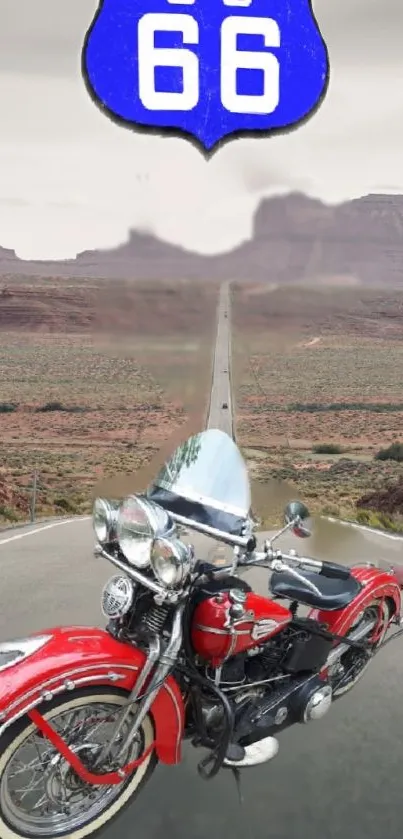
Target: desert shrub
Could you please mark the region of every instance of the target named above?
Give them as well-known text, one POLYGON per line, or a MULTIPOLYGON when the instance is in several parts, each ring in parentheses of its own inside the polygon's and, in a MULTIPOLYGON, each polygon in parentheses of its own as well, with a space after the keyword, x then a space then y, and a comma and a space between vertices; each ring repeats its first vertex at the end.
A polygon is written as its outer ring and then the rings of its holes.
POLYGON ((344 451, 340 445, 332 443, 321 443, 315 444, 312 448, 312 452, 316 454, 340 454, 344 451))
POLYGON ((56 401, 48 402, 41 406, 38 406, 35 410, 36 413, 57 412, 65 410, 61 402, 56 401))
POLYGON ((18 405, 14 403, 9 403, 3 402, 5 403, 0 403, 0 413, 11 413, 16 411, 18 407, 18 405))
POLYGON ((18 517, 15 511, 9 507, 5 505, 0 505, 0 517, 1 517, 7 521, 11 522, 13 523, 18 521, 18 517))
POLYGON ((357 523, 364 525, 369 525, 369 523, 373 516, 373 513, 369 510, 363 509, 361 509, 357 511, 356 518, 357 523))
POLYGON ((83 406, 66 406, 58 401, 53 401, 46 403, 42 406, 37 407, 35 410, 36 413, 58 412, 73 413, 84 413, 90 410, 90 409, 83 406))
POLYGON ((68 513, 75 513, 77 508, 75 503, 64 497, 59 498, 55 499, 54 504, 55 507, 68 513))
POLYGON ((356 520, 359 524, 367 526, 376 529, 378 529, 401 533, 403 528, 402 523, 398 518, 396 520, 386 513, 373 511, 373 510, 361 509, 357 511, 356 520))
POLYGON ((388 460, 392 460, 398 462, 403 462, 403 443, 396 441, 386 448, 380 450, 375 454, 374 459, 384 461, 388 460))

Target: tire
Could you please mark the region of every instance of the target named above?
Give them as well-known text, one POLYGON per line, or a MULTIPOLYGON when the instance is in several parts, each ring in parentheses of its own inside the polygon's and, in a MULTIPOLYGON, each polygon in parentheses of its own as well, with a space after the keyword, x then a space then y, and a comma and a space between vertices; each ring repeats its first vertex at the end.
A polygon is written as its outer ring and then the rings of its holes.
MULTIPOLYGON (((60 823, 52 826, 50 820, 54 816, 48 816, 49 828, 38 815, 37 830, 32 820, 34 811, 26 805, 28 814, 25 819, 18 816, 23 802, 16 803, 12 800, 10 782, 14 779, 10 771, 17 762, 17 752, 24 746, 29 747, 33 733, 37 732, 33 754, 41 753, 43 761, 45 750, 52 757, 58 754, 51 744, 40 733, 27 716, 8 729, 0 740, 0 839, 60 839, 84 839, 99 833, 135 799, 149 779, 157 763, 154 750, 126 781, 115 787, 89 787, 79 782, 77 794, 83 794, 83 801, 87 788, 96 793, 96 803, 88 804, 89 810, 81 819, 80 814, 66 815, 60 810, 60 823)), ((66 723, 70 732, 74 714, 79 716, 79 709, 86 711, 93 709, 89 725, 95 725, 93 731, 97 730, 96 710, 101 710, 101 719, 125 703, 128 695, 117 689, 107 687, 78 690, 54 700, 39 708, 44 717, 58 727, 64 716, 68 715, 66 723)), ((52 769, 54 780, 47 782, 47 789, 58 783, 61 776, 70 781, 73 801, 75 776, 58 756, 59 771, 52 769)), ((150 716, 146 716, 140 729, 140 739, 141 751, 154 741, 154 726, 150 716)), ((75 744, 70 734, 72 748, 85 744, 86 738, 77 736, 75 744)), ((46 773, 40 765, 38 772, 40 783, 45 784, 46 773)), ((97 729, 102 731, 102 726, 109 723, 100 722, 97 729)), ((22 780, 16 782, 26 789, 22 780)), ((136 754, 131 753, 130 759, 135 759, 136 754)), ((87 741, 91 740, 91 729, 87 741)), ((17 770, 19 777, 23 770, 17 770)))
MULTIPOLYGON (((383 624, 379 637, 372 647, 373 653, 381 645, 387 631, 390 617, 390 611, 389 606, 385 602, 381 605, 380 601, 375 601, 365 608, 364 616, 369 611, 377 610, 379 614, 381 606, 382 612, 381 618, 383 624)), ((354 677, 338 689, 336 687, 333 691, 333 698, 337 699, 343 696, 353 688, 363 676, 367 670, 371 662, 370 657, 362 666, 354 677)), ((352 653, 350 649, 341 658, 341 664, 347 664, 347 668, 351 658, 352 653)))

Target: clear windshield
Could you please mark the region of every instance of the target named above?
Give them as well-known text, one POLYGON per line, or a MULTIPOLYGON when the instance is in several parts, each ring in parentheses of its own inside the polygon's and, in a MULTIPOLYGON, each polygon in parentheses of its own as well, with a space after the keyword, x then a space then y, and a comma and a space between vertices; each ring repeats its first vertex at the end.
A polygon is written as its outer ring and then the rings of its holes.
POLYGON ((166 509, 201 524, 205 524, 225 532, 240 533, 250 510, 250 487, 247 469, 241 454, 233 440, 223 432, 213 428, 193 436, 175 450, 147 491, 147 495, 166 509))

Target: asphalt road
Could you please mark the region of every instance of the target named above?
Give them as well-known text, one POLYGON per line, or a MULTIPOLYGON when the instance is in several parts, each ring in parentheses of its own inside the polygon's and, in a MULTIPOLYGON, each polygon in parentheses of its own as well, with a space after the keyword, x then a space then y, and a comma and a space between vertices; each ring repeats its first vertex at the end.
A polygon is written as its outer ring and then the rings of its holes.
MULTIPOLYGON (((297 727, 280 735, 280 752, 272 763, 243 772, 244 806, 240 809, 232 776, 225 772, 208 784, 199 779, 195 768, 200 756, 186 747, 182 764, 174 768, 159 767, 139 799, 104 835, 105 839, 222 839, 223 834, 235 839, 298 839, 302 836, 321 836, 325 839, 396 839, 401 829, 400 798, 400 775, 403 756, 403 642, 397 641, 380 654, 352 695, 340 700, 322 721, 297 727)), ((0 619, 0 636, 2 640, 64 623, 102 625, 99 600, 101 585, 114 571, 105 561, 92 556, 93 538, 88 518, 28 527, 0 534, 0 556, 3 598, 0 619)), ((359 559, 370 552, 397 561, 401 556, 401 543, 343 529, 339 559, 359 559)), ((223 422, 231 422, 229 382, 222 371, 214 382, 209 424, 227 428, 223 422), (221 409, 222 401, 227 401, 229 409, 221 409)), ((217 343, 223 348, 216 353, 215 371, 226 370, 224 346, 228 346, 228 327, 220 320, 217 343)), ((255 581, 260 592, 268 588, 264 572, 259 572, 255 581)), ((224 288, 220 304, 224 312, 228 301, 224 288)), ((312 550, 304 540, 303 548, 315 555, 315 542, 312 550)))
POLYGON ((230 311, 229 284, 221 286, 218 309, 216 341, 213 366, 212 386, 207 426, 211 428, 218 428, 232 436, 233 432, 232 399, 230 377, 230 311))

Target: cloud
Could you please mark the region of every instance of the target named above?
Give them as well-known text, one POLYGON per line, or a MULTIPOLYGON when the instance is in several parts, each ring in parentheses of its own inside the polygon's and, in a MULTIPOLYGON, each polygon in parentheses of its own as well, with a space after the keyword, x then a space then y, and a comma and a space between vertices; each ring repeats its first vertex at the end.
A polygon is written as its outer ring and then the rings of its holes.
POLYGON ((31 207, 33 206, 32 202, 20 198, 6 197, 0 197, 0 206, 11 208, 16 207, 31 207))
POLYGON ((0 71, 22 74, 39 73, 53 78, 59 76, 75 76, 79 64, 82 45, 85 33, 93 17, 98 4, 95 0, 11 0, 0 0, 0 71))

